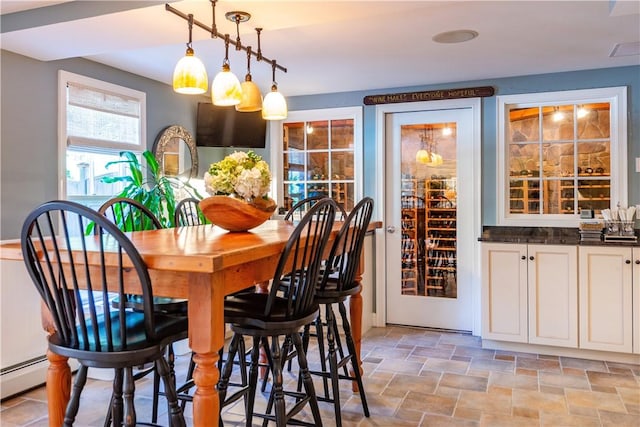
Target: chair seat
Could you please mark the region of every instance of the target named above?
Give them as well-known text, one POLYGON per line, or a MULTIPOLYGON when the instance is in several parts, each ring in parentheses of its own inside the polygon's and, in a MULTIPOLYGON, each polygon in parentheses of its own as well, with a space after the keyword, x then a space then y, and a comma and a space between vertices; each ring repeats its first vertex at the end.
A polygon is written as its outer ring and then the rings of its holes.
POLYGON ((224 307, 224 314, 225 322, 249 329, 271 330, 275 329, 282 330, 304 326, 309 318, 313 319, 318 310, 317 304, 313 304, 307 312, 293 318, 287 316, 288 306, 288 299, 276 297, 271 312, 268 316, 264 315, 265 308, 269 294, 249 293, 239 295, 229 297, 225 300, 224 307))
MULTIPOLYGON (((115 365, 120 365, 122 359, 128 357, 130 362, 132 357, 124 355, 138 352, 140 358, 153 357, 157 348, 164 347, 167 343, 186 338, 188 325, 186 317, 163 315, 155 315, 156 337, 155 342, 149 341, 146 336, 144 325, 144 313, 135 311, 127 311, 126 316, 126 346, 120 340, 120 324, 118 320, 117 311, 111 311, 107 323, 101 313, 98 318, 98 327, 100 331, 100 336, 105 338, 105 327, 109 324, 114 338, 113 349, 108 349, 106 340, 101 338, 99 350, 91 328, 87 330, 90 341, 86 343, 81 342, 72 347, 64 345, 58 333, 49 336, 49 346, 55 353, 83 360, 83 354, 90 359, 100 359, 100 353, 104 353, 104 362, 116 361, 115 365), (122 353, 121 358, 113 355, 117 353, 122 353)), ((97 366, 95 363, 87 366, 97 366)))
POLYGON ((346 300, 350 296, 357 294, 361 291, 362 287, 359 283, 355 282, 350 286, 339 289, 337 280, 329 278, 325 284, 324 288, 317 288, 316 291, 315 297, 318 304, 330 304, 346 300))

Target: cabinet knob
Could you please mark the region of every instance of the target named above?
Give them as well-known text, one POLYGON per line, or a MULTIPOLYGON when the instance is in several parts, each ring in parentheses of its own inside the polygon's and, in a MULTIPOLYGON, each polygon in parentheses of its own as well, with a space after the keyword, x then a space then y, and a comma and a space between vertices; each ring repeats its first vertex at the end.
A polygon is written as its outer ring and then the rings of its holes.
POLYGON ((526 256, 522 255, 521 258, 522 260, 526 260, 526 256))
POLYGON ((534 256, 530 256, 529 259, 533 261, 534 260, 534 256))
POLYGON ((640 264, 640 259, 637 259, 635 262, 635 264, 640 264))
POLYGON ((631 264, 631 260, 628 259, 626 260, 625 261, 626 264, 631 264))

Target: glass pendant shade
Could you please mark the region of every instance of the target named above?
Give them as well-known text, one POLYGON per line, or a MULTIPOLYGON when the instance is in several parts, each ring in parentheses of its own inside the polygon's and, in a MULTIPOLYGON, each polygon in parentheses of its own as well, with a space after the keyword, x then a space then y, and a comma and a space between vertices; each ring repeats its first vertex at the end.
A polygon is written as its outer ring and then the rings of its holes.
POLYGON ((241 85, 242 95, 241 102, 235 106, 236 110, 242 112, 254 112, 262 110, 262 105, 263 99, 259 87, 251 80, 251 76, 248 74, 245 79, 245 80, 241 85))
POLYGON ((439 166, 443 164, 443 160, 442 156, 434 152, 429 151, 424 149, 419 149, 416 154, 416 162, 423 164, 427 166, 439 166))
POLYGON ((431 161, 431 155, 427 150, 421 149, 417 151, 416 156, 416 161, 419 163, 425 164, 429 164, 431 161))
POLYGON ((173 88, 175 92, 183 94, 204 94, 208 89, 208 79, 205 67, 201 60, 194 56, 193 49, 188 48, 185 56, 178 61, 174 70, 173 77, 173 88))
POLYGON ((212 84, 212 104, 220 106, 232 106, 241 103, 242 91, 240 83, 238 79, 230 70, 229 65, 225 63, 222 70, 214 77, 212 84))
POLYGON ((262 111, 262 115, 263 119, 268 120, 281 120, 287 118, 287 114, 288 114, 286 101, 281 93, 279 93, 276 86, 274 84, 271 91, 265 97, 263 102, 262 111))

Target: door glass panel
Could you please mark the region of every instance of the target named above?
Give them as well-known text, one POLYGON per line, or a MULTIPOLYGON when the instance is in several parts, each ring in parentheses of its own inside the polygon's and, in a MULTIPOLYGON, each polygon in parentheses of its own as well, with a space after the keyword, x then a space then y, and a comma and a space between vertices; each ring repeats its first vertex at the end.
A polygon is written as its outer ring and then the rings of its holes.
POLYGON ((322 195, 333 197, 347 212, 354 207, 356 173, 355 148, 355 119, 339 118, 330 120, 295 121, 283 123, 282 160, 282 205, 279 212, 286 212, 295 202, 307 197, 322 195))
POLYGON ((312 121, 307 123, 306 128, 308 149, 311 150, 320 149, 327 150, 329 147, 328 121, 312 121))
POLYGON ((346 119, 342 120, 331 120, 331 145, 333 149, 354 149, 354 142, 353 138, 354 132, 354 123, 353 119, 346 119))
POLYGON ((438 123, 436 124, 414 124, 401 126, 401 148, 402 152, 401 171, 402 180, 401 185, 401 272, 402 294, 407 295, 457 298, 457 202, 456 128, 454 124, 438 123))

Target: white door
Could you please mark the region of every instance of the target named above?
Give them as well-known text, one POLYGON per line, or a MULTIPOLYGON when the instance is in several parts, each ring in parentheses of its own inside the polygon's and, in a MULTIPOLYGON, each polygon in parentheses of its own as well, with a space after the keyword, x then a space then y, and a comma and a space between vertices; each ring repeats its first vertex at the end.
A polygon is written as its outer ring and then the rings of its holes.
POLYGON ((474 166, 478 151, 474 144, 474 117, 472 107, 442 110, 388 113, 385 120, 386 180, 385 197, 386 249, 386 273, 387 323, 470 331, 473 326, 472 288, 474 260, 478 235, 474 225, 480 214, 475 202, 480 177, 474 166))

